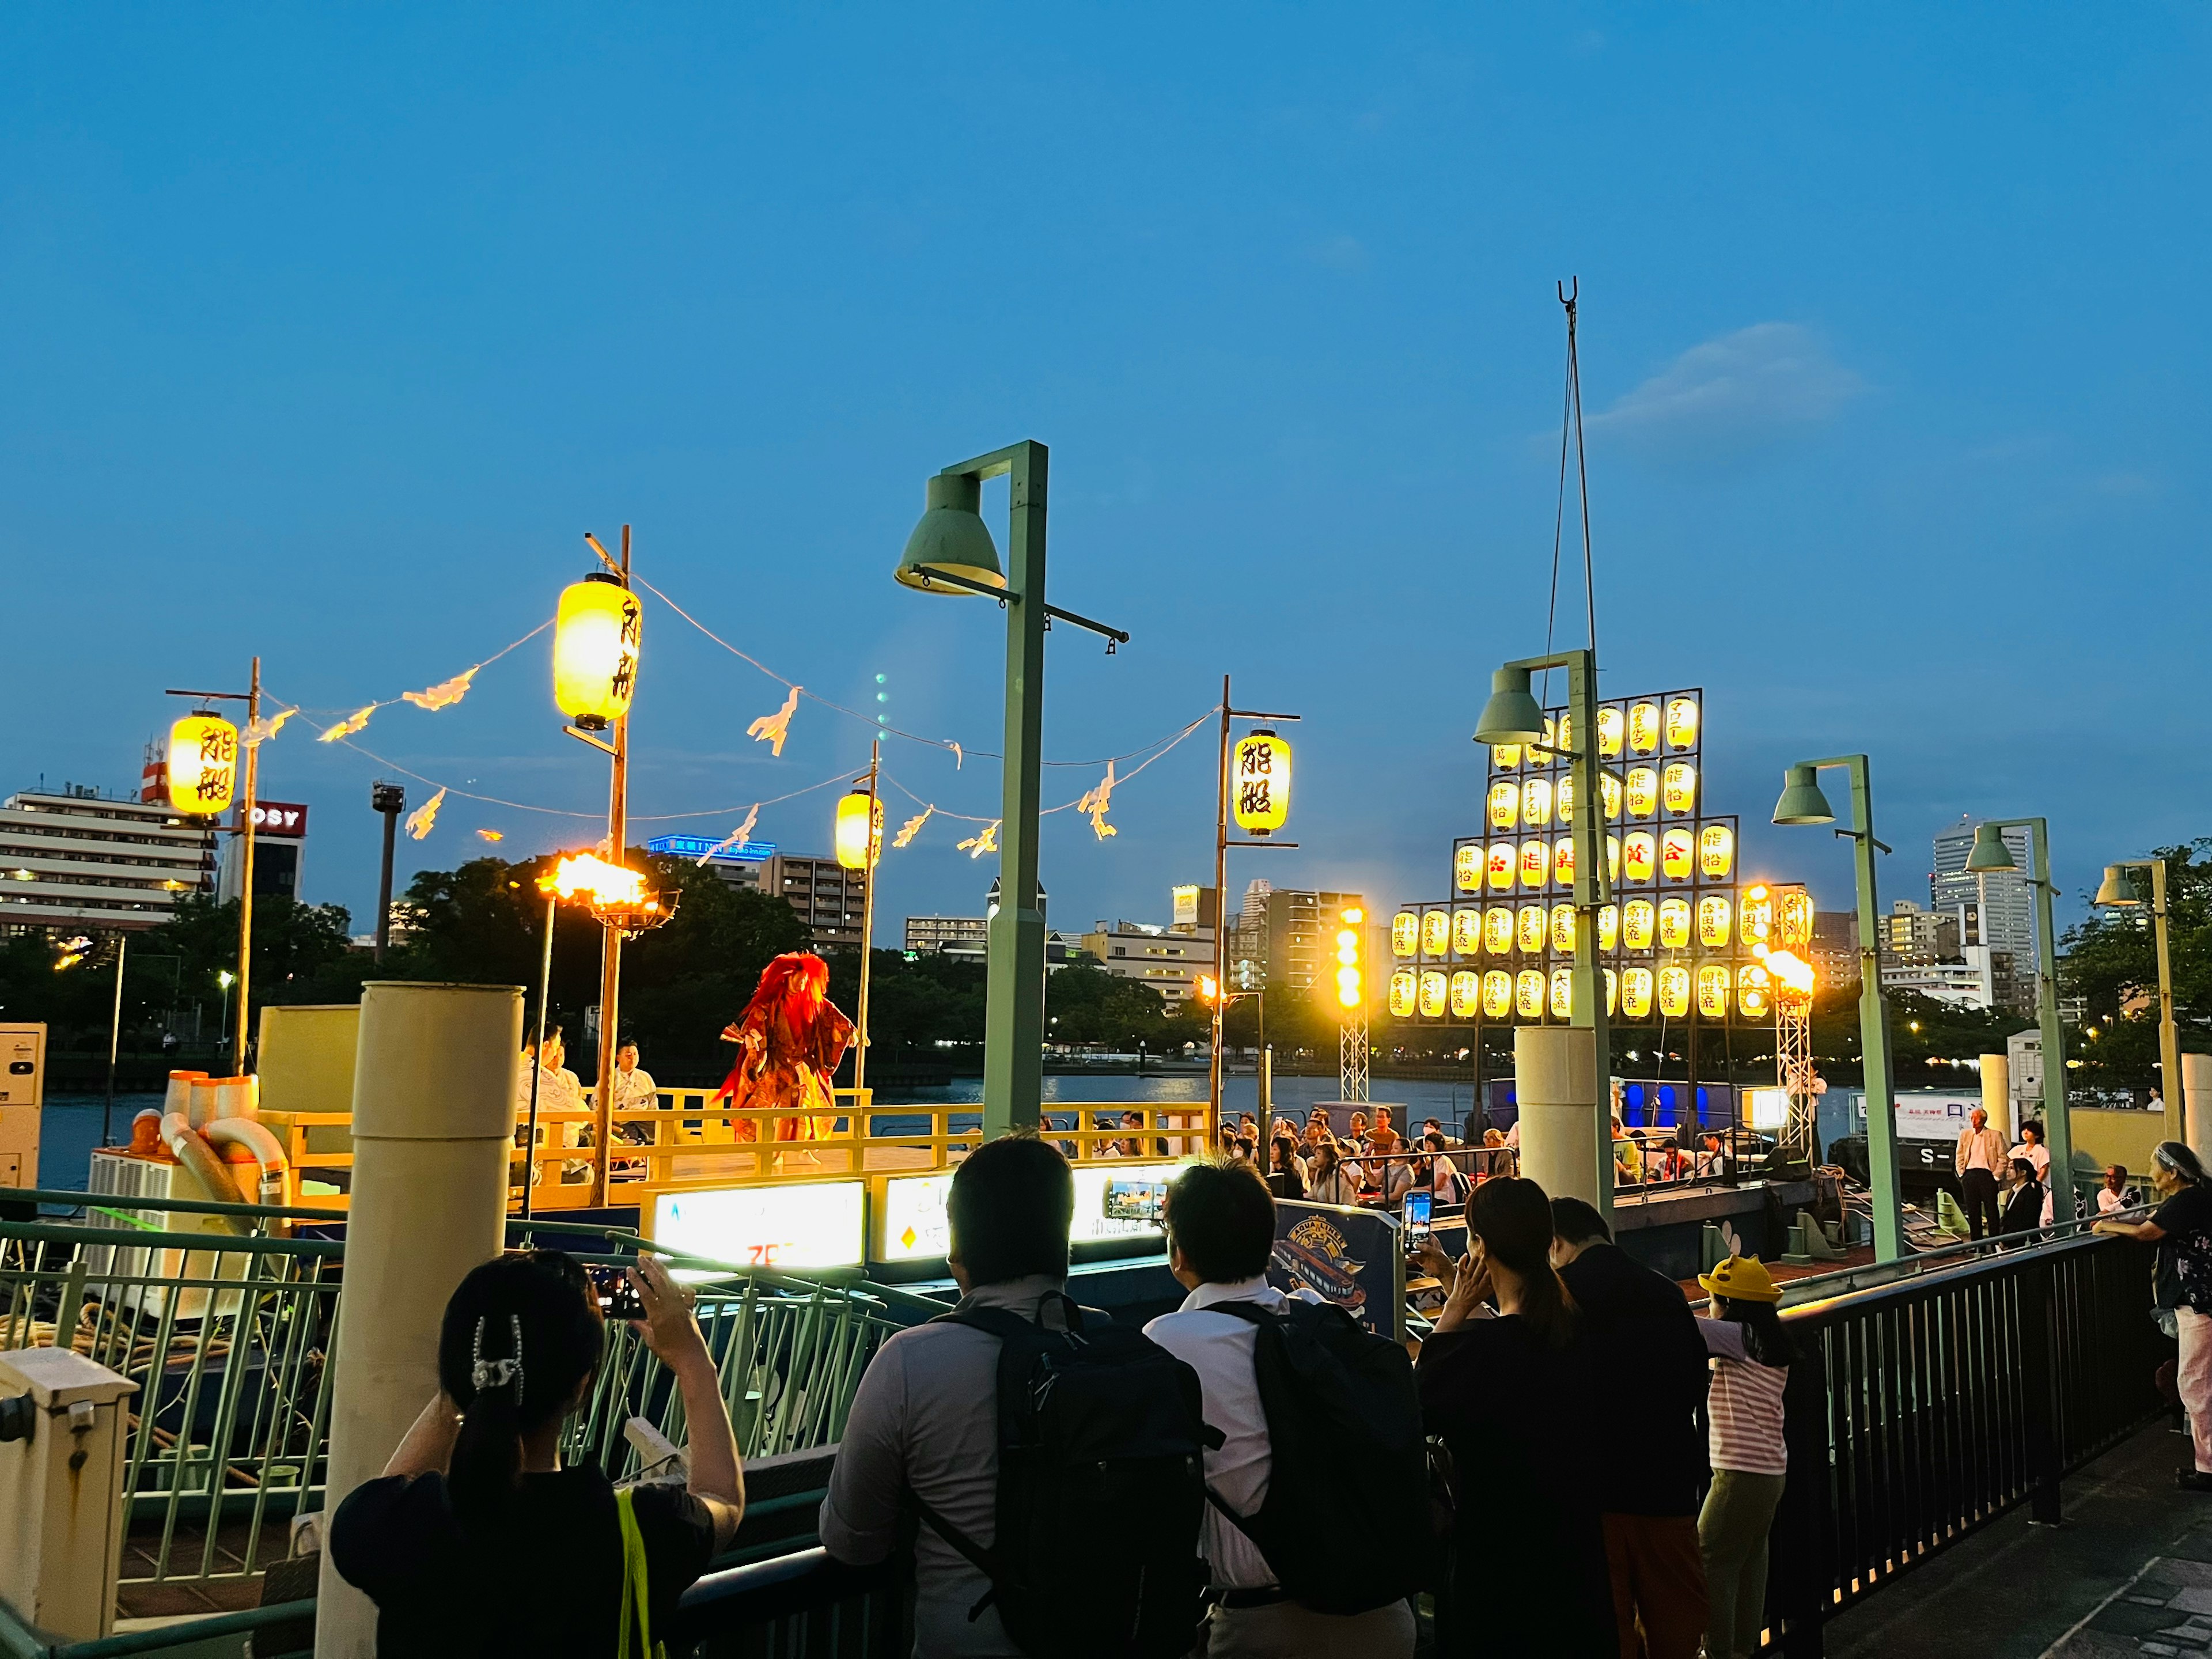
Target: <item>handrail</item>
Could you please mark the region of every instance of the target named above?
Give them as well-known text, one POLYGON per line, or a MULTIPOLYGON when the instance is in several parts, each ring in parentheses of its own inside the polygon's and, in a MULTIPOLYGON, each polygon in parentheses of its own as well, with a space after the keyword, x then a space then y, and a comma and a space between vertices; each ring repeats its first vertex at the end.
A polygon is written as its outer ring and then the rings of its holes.
POLYGON ((1863 1263, 1783 1282, 1784 1300, 1792 1307, 1802 1305, 1795 1299, 1807 1289, 1842 1279, 1845 1290, 1860 1288, 1859 1281, 1866 1275, 1876 1275, 1875 1285, 1907 1282, 1933 1271, 1943 1271, 1985 1257, 2069 1238, 2090 1237, 2096 1221, 2111 1218, 2146 1218, 2156 1204, 2148 1203, 2113 1212, 2112 1216, 2088 1215, 2021 1233, 1996 1234, 1919 1251, 1890 1262, 1863 1263))
POLYGON ((131 1194, 94 1193, 82 1189, 9 1188, 5 1195, 13 1200, 29 1200, 43 1206, 82 1209, 101 1202, 123 1209, 188 1211, 198 1213, 271 1217, 304 1216, 320 1220, 343 1221, 347 1212, 343 1210, 287 1204, 270 1206, 209 1200, 170 1199, 131 1194))
MULTIPOLYGON (((211 1255, 278 1255, 342 1260, 345 1248, 341 1241, 204 1232, 132 1231, 64 1223, 0 1221, 0 1238, 116 1248, 135 1251, 174 1249, 211 1255)), ((145 1275, 134 1273, 120 1276, 136 1279, 145 1275)))

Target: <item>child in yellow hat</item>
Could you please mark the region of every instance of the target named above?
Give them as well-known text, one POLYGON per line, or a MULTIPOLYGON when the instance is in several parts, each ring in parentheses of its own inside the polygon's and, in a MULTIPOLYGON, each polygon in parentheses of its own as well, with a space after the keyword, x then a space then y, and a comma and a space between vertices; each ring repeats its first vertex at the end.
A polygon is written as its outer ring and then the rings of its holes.
POLYGON ((1712 1299, 1701 1322, 1714 1374, 1709 1397, 1710 1457, 1715 1477, 1698 1524, 1710 1598, 1706 1652, 1710 1659, 1746 1659, 1756 1651, 1763 1623, 1769 1529, 1787 1478, 1783 1397, 1795 1349, 1777 1314, 1781 1291, 1764 1264, 1755 1257, 1730 1257, 1698 1279, 1712 1299))

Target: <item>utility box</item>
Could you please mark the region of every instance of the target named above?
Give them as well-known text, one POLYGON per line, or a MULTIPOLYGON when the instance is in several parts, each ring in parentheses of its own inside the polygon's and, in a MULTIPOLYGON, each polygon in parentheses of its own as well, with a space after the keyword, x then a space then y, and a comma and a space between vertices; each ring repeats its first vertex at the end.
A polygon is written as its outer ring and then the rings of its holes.
POLYGON ((0 1188, 37 1187, 40 1115, 42 1108, 46 1027, 43 1023, 0 1024, 0 1188))
POLYGON ((73 1640, 100 1638, 112 1632, 124 1529, 123 1485, 128 1444, 127 1400, 137 1385, 67 1348, 40 1347, 0 1352, 0 1595, 30 1626, 73 1640))

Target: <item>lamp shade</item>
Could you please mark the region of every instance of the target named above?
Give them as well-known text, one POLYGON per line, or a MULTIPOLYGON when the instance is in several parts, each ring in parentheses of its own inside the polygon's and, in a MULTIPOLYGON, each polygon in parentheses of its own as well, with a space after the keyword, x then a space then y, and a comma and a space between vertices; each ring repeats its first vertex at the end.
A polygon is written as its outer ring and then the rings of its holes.
POLYGON ((845 869, 860 870, 872 867, 879 852, 883 817, 882 802, 860 784, 839 800, 835 823, 835 846, 837 862, 845 869))
POLYGON ((921 573, 925 566, 995 587, 1005 587, 1006 579, 990 532, 980 515, 981 481, 971 475, 940 474, 927 479, 925 512, 909 537, 895 577, 902 585, 933 593, 963 593, 969 590, 932 580, 921 573))
POLYGON ((1771 820, 1778 825, 1814 825, 1833 823, 1835 812, 1818 785, 1816 768, 1809 766, 1792 766, 1785 769, 1785 785, 1771 820))
POLYGON ((1490 744, 1526 744, 1538 742, 1545 736, 1542 713, 1529 690, 1531 677, 1528 670, 1511 668, 1496 669, 1492 678, 1493 690, 1478 718, 1474 740, 1490 744))
POLYGON ((2142 902, 2140 893, 2134 884, 2125 866, 2112 865, 2106 867, 2102 882, 2093 902, 2099 906, 2136 906, 2142 902))
POLYGON ((173 722, 167 747, 167 774, 170 806, 188 816, 217 816, 227 811, 233 802, 240 732, 231 722, 214 714, 196 714, 173 722))
POLYGON ((1964 868, 1966 872, 1977 874, 2013 871, 2018 867, 2009 848, 2004 842, 2002 830, 1996 823, 1983 823, 1976 827, 1972 848, 1964 868))
POLYGON ((561 710, 585 731, 602 730, 627 714, 634 694, 641 632, 641 608, 635 595, 608 573, 594 572, 563 590, 556 613, 554 662, 554 699, 561 710))

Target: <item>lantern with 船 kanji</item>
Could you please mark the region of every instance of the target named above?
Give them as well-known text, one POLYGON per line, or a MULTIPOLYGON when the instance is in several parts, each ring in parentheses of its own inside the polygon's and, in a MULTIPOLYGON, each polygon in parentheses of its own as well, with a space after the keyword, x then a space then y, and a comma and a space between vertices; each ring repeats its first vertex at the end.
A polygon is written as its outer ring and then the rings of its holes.
POLYGON ((1479 954, 1480 948, 1481 912, 1475 908, 1459 908, 1451 915, 1451 948, 1454 955, 1463 957, 1479 954))
POLYGON ((1656 752, 1661 737, 1661 711, 1657 703, 1646 700, 1640 700, 1629 706, 1626 719, 1627 746, 1630 752, 1638 755, 1650 755, 1656 752))
POLYGON ((1511 891, 1516 883, 1517 853, 1516 844, 1510 842, 1496 842, 1489 844, 1486 857, 1486 863, 1489 890, 1493 892, 1511 891))
POLYGON ((1724 949, 1730 942, 1732 918, 1730 900, 1724 895, 1708 895, 1699 898, 1697 904, 1697 915, 1698 939, 1700 945, 1712 949, 1724 949))
POLYGON ((1540 969, 1524 969, 1516 973, 1515 985, 1515 1012, 1524 1020, 1541 1018, 1544 1010, 1546 976, 1540 969))
POLYGON ((1401 969, 1393 972, 1389 981, 1386 1004, 1392 1018, 1402 1018, 1413 1016, 1416 1009, 1418 977, 1413 970, 1401 969))
POLYGON ((1552 1014, 1556 1018, 1564 1020, 1571 1018, 1573 1011, 1573 969, 1562 966, 1553 970, 1549 983, 1549 1000, 1552 1014))
POLYGON ((1550 843, 1542 838, 1530 838, 1521 844, 1519 857, 1520 883, 1524 890, 1540 890, 1548 884, 1550 866, 1550 843))
POLYGON ((1631 899, 1622 906, 1622 923, 1624 941, 1627 948, 1633 951, 1649 950, 1652 947, 1655 937, 1656 911, 1653 902, 1647 899, 1631 899))
POLYGON ((1550 911, 1549 933, 1552 949, 1558 953, 1571 953, 1575 950, 1577 911, 1571 903, 1560 903, 1553 906, 1550 911))
POLYGON ((1563 836, 1556 839, 1553 854, 1553 874, 1555 884, 1565 889, 1571 889, 1574 884, 1576 870, 1576 854, 1574 838, 1571 836, 1563 836))
POLYGON ((1697 999, 1698 1012, 1704 1018, 1718 1019, 1726 1017, 1729 998, 1729 969, 1724 964, 1701 964, 1697 971, 1697 999))
POLYGON ((1625 789, 1626 807, 1629 817, 1637 818, 1650 817, 1655 814, 1658 801, 1659 774, 1656 769, 1647 766, 1631 767, 1626 775, 1625 789))
POLYGON ((1474 1017, 1479 1010, 1480 975, 1473 970, 1459 970, 1451 974, 1449 983, 1449 1009, 1452 1018, 1463 1019, 1474 1017))
POLYGON ((1624 737, 1625 718, 1624 711, 1617 706, 1606 706, 1598 710, 1596 724, 1599 738, 1599 752, 1601 757, 1617 757, 1621 754, 1624 737))
POLYGON ((170 807, 183 815, 197 817, 218 817, 231 806, 234 793, 239 740, 238 729, 229 721, 211 714, 194 714, 173 723, 167 751, 167 779, 170 807))
POLYGON ((1500 780, 1492 785, 1488 797, 1489 821, 1492 829, 1510 830, 1517 820, 1520 799, 1520 786, 1510 780, 1500 780))
POLYGON ((1551 822, 1553 802, 1553 787, 1549 779, 1540 777, 1528 779, 1522 789, 1521 813, 1522 823, 1528 828, 1547 827, 1551 822))
POLYGON ((1491 969, 1482 975, 1481 1006, 1484 1017, 1494 1020, 1504 1018, 1512 1012, 1514 988, 1512 974, 1502 969, 1491 969))
POLYGON ((1695 840, 1691 829, 1686 825, 1668 827, 1661 835, 1661 861, 1662 874, 1669 880, 1687 881, 1693 874, 1695 840))
POLYGON ((1726 824, 1709 823, 1699 832, 1699 864, 1701 873, 1708 879, 1725 879, 1732 870, 1735 849, 1735 833, 1726 824))
POLYGON ((1508 907, 1494 906, 1486 910, 1484 917, 1484 945, 1486 954, 1502 956, 1513 950, 1515 923, 1513 911, 1508 907))
POLYGON ((1419 945, 1419 917, 1417 912, 1401 911, 1394 915, 1390 927, 1390 940, 1393 956, 1401 958, 1412 957, 1416 952, 1419 945))
POLYGON ((1700 712, 1696 698, 1678 696, 1667 701, 1664 715, 1664 736, 1668 749, 1676 751, 1690 750, 1697 744, 1700 712))
POLYGON ((1435 1018, 1443 1016, 1448 1005, 1448 977, 1443 970, 1430 969, 1420 973, 1418 992, 1418 1012, 1422 1018, 1435 1018))
POLYGON ((1548 923, 1548 915, 1544 906, 1537 903, 1522 906, 1517 912, 1516 942, 1520 951, 1525 955, 1540 954, 1544 949, 1548 923))
POLYGON ((1629 884, 1647 884, 1653 880, 1656 873, 1656 838, 1650 831, 1632 831, 1622 840, 1622 866, 1624 878, 1629 884))
POLYGON ((1598 917, 1598 928, 1601 951, 1613 952, 1619 946, 1620 920, 1619 905, 1609 903, 1600 907, 1598 917))
POLYGON ((1244 834, 1264 838, 1286 825, 1290 805, 1292 758, 1291 744, 1264 726, 1237 740, 1231 755, 1231 798, 1236 824, 1244 834))
POLYGON ((1483 880, 1483 864, 1484 847, 1479 842, 1468 842, 1455 848, 1454 854, 1454 884, 1455 891, 1462 893, 1476 893, 1481 890, 1483 880))
POLYGON ((1450 932, 1450 914, 1440 908, 1424 912, 1421 918, 1420 944, 1422 956, 1429 957, 1440 957, 1446 954, 1449 948, 1450 932))
POLYGON ((1692 910, 1688 901, 1680 897, 1669 897, 1661 901, 1657 907, 1657 931, 1661 949, 1682 950, 1689 947, 1692 932, 1692 910))
POLYGON ((1674 814, 1689 814, 1695 810, 1697 790, 1697 768, 1688 761, 1671 761, 1663 768, 1662 785, 1662 802, 1666 811, 1674 814))
POLYGON ((1771 1013, 1771 978, 1766 967, 1759 962, 1741 964, 1737 972, 1737 1007, 1746 1018, 1762 1018, 1771 1013))
POLYGON ((556 611, 553 662, 555 702, 581 730, 604 730, 628 714, 634 693, 641 637, 641 605, 618 578, 606 572, 593 572, 562 591, 556 611))
POLYGON ((1671 963, 1659 968, 1656 977, 1658 1004, 1662 1018, 1675 1019, 1686 1017, 1691 1004, 1692 976, 1689 969, 1678 963, 1671 963))
POLYGON ((1632 966, 1622 970, 1620 976, 1620 1000, 1622 1013, 1631 1020, 1641 1020, 1648 1018, 1651 1011, 1654 978, 1653 971, 1647 967, 1632 966))

